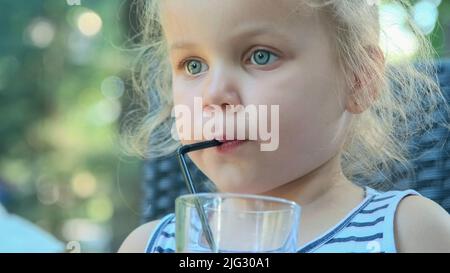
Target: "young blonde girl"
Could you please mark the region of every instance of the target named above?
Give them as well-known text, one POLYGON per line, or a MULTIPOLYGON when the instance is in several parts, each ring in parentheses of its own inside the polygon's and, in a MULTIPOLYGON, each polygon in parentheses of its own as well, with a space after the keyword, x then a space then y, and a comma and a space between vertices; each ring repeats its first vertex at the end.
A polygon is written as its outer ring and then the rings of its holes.
MULTIPOLYGON (((430 57, 431 49, 428 41, 410 24, 420 46, 416 61, 421 63, 419 70, 410 62, 387 63, 387 53, 380 50, 380 28, 376 1, 348 0, 155 0, 137 5, 143 13, 142 53, 139 57, 140 70, 135 76, 137 99, 143 110, 133 112, 129 119, 134 127, 126 132, 133 138, 131 148, 145 158, 172 153, 181 144, 171 137, 171 109, 178 104, 193 106, 194 97, 202 98, 205 112, 211 105, 280 105, 279 148, 271 152, 260 152, 260 140, 247 141, 225 154, 218 154, 217 149, 208 149, 192 153, 192 160, 215 184, 220 191, 267 195, 289 199, 302 206, 298 252, 420 252, 437 251, 450 252, 450 219, 444 209, 412 190, 383 192, 374 190, 384 185, 359 185, 354 181, 369 181, 377 174, 389 171, 393 163, 407 165, 407 144, 409 137, 428 128, 432 120, 431 113, 444 100, 434 77, 430 57)), ((174 232, 174 218, 172 214, 159 221, 145 224, 130 234, 119 250, 125 252, 174 252, 174 238, 166 235, 174 232)), ((392 185, 396 181, 385 181, 385 185, 392 185)), ((408 1, 395 1, 407 6, 408 1)))

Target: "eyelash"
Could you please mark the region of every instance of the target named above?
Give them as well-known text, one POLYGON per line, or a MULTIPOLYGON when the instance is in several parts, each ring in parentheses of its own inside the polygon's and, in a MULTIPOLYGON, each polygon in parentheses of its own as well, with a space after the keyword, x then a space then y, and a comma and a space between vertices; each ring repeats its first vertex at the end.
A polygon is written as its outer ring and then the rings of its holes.
MULTIPOLYGON (((186 66, 189 61, 193 61, 196 60, 201 62, 201 58, 189 57, 181 60, 177 65, 177 69, 180 70, 186 70, 186 66)), ((254 53, 258 51, 266 51, 271 54, 277 57, 277 58, 281 57, 276 53, 269 49, 263 48, 257 48, 253 50, 252 49, 250 56, 246 59, 250 60, 254 53)))

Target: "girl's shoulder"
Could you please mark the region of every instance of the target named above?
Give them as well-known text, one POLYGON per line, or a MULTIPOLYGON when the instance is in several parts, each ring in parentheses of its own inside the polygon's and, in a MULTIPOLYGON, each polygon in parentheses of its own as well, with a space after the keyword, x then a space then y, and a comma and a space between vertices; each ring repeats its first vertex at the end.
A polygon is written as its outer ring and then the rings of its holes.
POLYGON ((382 192, 366 186, 364 187, 365 193, 365 198, 337 224, 325 233, 301 248, 298 252, 392 252, 396 252, 394 225, 396 211, 399 203, 404 199, 412 195, 420 195, 416 191, 410 190, 394 190, 382 192))
POLYGON ((450 252, 450 218, 448 213, 443 208, 433 201, 420 195, 406 197, 398 206, 394 224, 395 230, 397 248, 399 252, 450 252))
POLYGON ((145 252, 148 244, 148 238, 151 237, 154 232, 160 224, 161 220, 156 220, 144 224, 140 226, 130 233, 119 248, 118 252, 127 253, 140 253, 145 252))
POLYGON ((175 213, 170 213, 163 217, 162 219, 155 221, 153 227, 151 231, 147 232, 147 236, 145 240, 146 244, 143 250, 147 253, 171 253, 175 252, 175 213))
POLYGON ((450 220, 447 212, 437 204, 413 190, 393 190, 382 192, 366 187, 366 196, 365 200, 355 213, 349 216, 339 230, 326 242, 318 248, 316 252, 395 252, 450 251, 450 220))

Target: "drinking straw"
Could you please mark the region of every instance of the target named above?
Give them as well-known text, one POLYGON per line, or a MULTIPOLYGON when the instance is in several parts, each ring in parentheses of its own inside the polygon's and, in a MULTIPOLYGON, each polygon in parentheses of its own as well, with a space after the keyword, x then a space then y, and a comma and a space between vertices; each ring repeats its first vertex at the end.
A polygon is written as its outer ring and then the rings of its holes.
MULTIPOLYGON (((184 145, 178 148, 177 152, 178 158, 183 174, 186 185, 188 189, 191 194, 196 194, 197 192, 193 182, 192 177, 186 163, 185 155, 190 152, 208 148, 218 146, 222 144, 222 142, 215 140, 209 140, 211 141, 206 141, 192 144, 184 145)), ((194 201, 197 212, 199 215, 202 228, 205 233, 207 242, 212 252, 218 252, 217 246, 214 239, 211 229, 208 223, 206 214, 203 209, 203 208, 198 199, 194 195, 194 201)))

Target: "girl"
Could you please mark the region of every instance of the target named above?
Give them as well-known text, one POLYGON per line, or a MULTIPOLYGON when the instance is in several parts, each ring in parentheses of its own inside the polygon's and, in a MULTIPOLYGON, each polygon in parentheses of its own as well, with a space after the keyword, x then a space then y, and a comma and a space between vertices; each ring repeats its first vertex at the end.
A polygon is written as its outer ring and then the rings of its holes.
MULTIPOLYGON (((279 105, 279 147, 273 152, 260 151, 261 140, 248 140, 219 153, 219 149, 207 149, 191 153, 192 160, 214 183, 220 191, 268 195, 296 201, 302 208, 298 252, 450 252, 450 219, 445 210, 412 190, 380 192, 374 189, 383 185, 356 185, 355 178, 366 178, 359 181, 369 181, 375 174, 388 171, 393 162, 407 164, 406 148, 407 138, 432 124, 430 112, 444 99, 433 77, 429 56, 430 45, 420 32, 411 25, 421 47, 417 57, 422 65, 419 72, 412 64, 397 62, 393 70, 379 46, 378 6, 372 1, 350 0, 184 0, 155 1, 145 4, 143 43, 145 47, 140 59, 142 66, 136 82, 146 113, 138 122, 138 130, 133 130, 134 150, 147 157, 173 152, 179 144, 170 135, 170 116, 172 107, 178 105, 193 106, 194 98, 202 98, 205 113, 211 106, 244 105, 279 105), (150 149, 142 148, 150 142, 150 149)), ((119 249, 123 252, 174 252, 174 237, 165 235, 175 232, 173 214, 164 218, 144 225, 132 232, 119 249)))

